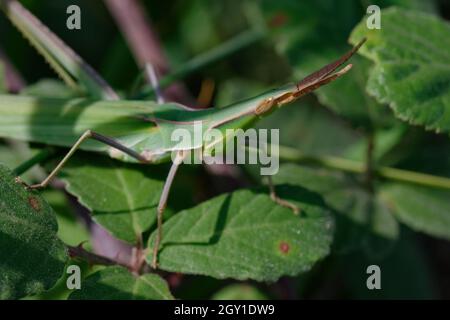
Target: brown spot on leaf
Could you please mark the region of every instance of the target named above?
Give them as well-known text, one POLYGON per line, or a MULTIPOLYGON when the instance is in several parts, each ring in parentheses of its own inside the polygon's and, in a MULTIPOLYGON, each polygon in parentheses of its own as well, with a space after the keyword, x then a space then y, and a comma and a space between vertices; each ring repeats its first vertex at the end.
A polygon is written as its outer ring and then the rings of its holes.
POLYGON ((273 28, 275 28, 283 26, 288 20, 288 16, 283 12, 280 12, 276 14, 269 20, 268 25, 273 28))
POLYGON ((28 201, 30 205, 35 211, 39 211, 41 210, 41 206, 39 200, 32 196, 30 196, 29 198, 28 196, 28 201))
POLYGON ((285 242, 281 242, 279 246, 280 251, 284 254, 290 253, 289 252, 290 248, 289 244, 285 242))

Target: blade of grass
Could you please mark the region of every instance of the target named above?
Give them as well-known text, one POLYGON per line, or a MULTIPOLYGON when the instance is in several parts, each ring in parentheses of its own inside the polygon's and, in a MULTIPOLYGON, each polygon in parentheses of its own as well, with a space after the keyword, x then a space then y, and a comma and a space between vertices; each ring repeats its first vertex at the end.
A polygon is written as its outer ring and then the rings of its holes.
MULTIPOLYGON (((260 30, 250 29, 252 30, 247 30, 207 52, 198 56, 183 64, 177 69, 165 76, 160 81, 160 87, 165 88, 176 81, 180 80, 193 73, 198 71, 207 66, 223 59, 265 38, 265 33, 260 30)), ((144 90, 135 96, 136 99, 143 99, 147 98, 153 94, 153 88, 147 86, 144 90)))
POLYGON ((95 97, 111 100, 118 99, 118 95, 114 91, 99 74, 78 55, 31 13, 26 9, 16 0, 0 0, 0 7, 11 21, 47 61, 62 79, 71 87, 79 91, 83 88, 91 95, 95 97))

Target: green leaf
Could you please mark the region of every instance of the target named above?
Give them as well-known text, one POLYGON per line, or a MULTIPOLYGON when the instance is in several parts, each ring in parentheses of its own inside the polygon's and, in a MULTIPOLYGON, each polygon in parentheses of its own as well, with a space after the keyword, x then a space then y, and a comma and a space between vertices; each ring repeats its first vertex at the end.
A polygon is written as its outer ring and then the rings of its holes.
POLYGON ((367 37, 368 41, 360 52, 375 62, 376 66, 371 75, 368 85, 366 89, 381 102, 389 104, 397 117, 412 124, 424 126, 430 130, 450 132, 450 54, 447 49, 450 45, 450 40, 448 36, 450 32, 450 25, 436 16, 397 8, 392 8, 382 11, 382 29, 367 30, 365 19, 356 27, 351 36, 351 42, 355 43, 363 37, 367 37))
POLYGON ((397 6, 410 9, 432 13, 437 13, 438 9, 435 1, 412 0, 381 0, 377 1, 377 3, 382 8, 390 6, 397 6))
POLYGON ((397 219, 413 229, 419 231, 438 237, 450 239, 450 191, 423 187, 405 184, 390 184, 382 187, 381 195, 391 207, 397 219))
POLYGON ((215 300, 266 300, 269 298, 255 287, 247 284, 233 284, 225 287, 220 290, 213 295, 212 299, 215 300))
POLYGON ((156 210, 163 184, 163 176, 157 166, 130 165, 104 157, 85 153, 75 156, 61 172, 61 179, 67 183, 67 191, 77 197, 82 204, 92 211, 93 219, 104 227, 118 238, 131 243, 135 243, 141 233, 145 231, 155 222, 156 210))
POLYGON ((109 85, 97 74, 95 70, 86 63, 76 52, 71 49, 54 33, 44 25, 30 12, 17 1, 8 1, 0 0, 0 8, 11 22, 46 60, 49 64, 68 85, 78 89, 80 86, 93 96, 111 100, 118 99, 117 95, 109 85))
POLYGON ((23 185, 17 182, 11 172, 4 166, 0 164, 0 299, 15 299, 34 294, 50 289, 62 275, 67 255, 63 243, 56 237, 57 225, 54 213, 44 199, 35 192, 28 192, 23 185))
POLYGON ((159 276, 155 274, 147 274, 139 276, 135 276, 125 269, 121 267, 108 267, 87 277, 81 284, 81 289, 74 291, 69 297, 70 300, 164 300, 173 299, 166 282, 159 276))
POLYGON ((398 225, 387 205, 376 195, 371 194, 358 179, 353 176, 331 170, 310 168, 291 164, 286 164, 281 166, 278 174, 274 176, 274 182, 278 184, 286 184, 303 187, 318 193, 323 197, 326 204, 338 213, 336 217, 336 233, 334 245, 334 252, 345 253, 363 246, 371 254, 384 254, 384 249, 388 249, 388 245, 378 249, 373 247, 375 239, 380 239, 382 243, 389 244, 398 237, 398 225))
MULTIPOLYGON (((278 190, 279 196, 297 204, 302 210, 301 215, 295 215, 291 210, 276 204, 270 198, 266 190, 242 190, 229 194, 222 195, 205 202, 194 208, 180 212, 164 224, 162 245, 159 255, 159 265, 161 269, 176 272, 207 275, 217 278, 254 279, 260 281, 273 281, 284 275, 294 275, 309 270, 313 264, 327 255, 332 238, 333 224, 320 196, 298 187, 279 186, 278 190)), ((149 240, 149 248, 153 245, 155 234, 154 232, 149 240)), ((151 253, 146 257, 150 262, 152 257, 151 253)))

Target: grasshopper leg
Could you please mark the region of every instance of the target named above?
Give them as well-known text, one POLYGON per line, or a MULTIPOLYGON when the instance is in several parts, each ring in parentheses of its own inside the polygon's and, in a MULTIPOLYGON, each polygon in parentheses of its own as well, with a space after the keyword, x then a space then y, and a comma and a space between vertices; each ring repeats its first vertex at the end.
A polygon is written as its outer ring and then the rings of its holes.
POLYGON ((162 230, 163 214, 167 204, 167 200, 169 195, 172 184, 179 166, 185 157, 186 155, 184 151, 179 151, 175 159, 174 160, 170 169, 162 191, 157 209, 157 233, 155 241, 153 248, 152 267, 154 269, 156 269, 158 265, 157 260, 158 252, 162 237, 162 230))
MULTIPOLYGON (((288 208, 292 210, 294 214, 298 215, 301 212, 300 208, 292 203, 285 200, 279 197, 276 192, 271 175, 268 175, 267 177, 269 189, 270 191, 270 196, 272 200, 273 201, 279 205, 288 208)), ((267 152, 266 146, 267 145, 263 144, 259 146, 264 149, 267 152)))
POLYGON ((49 183, 56 175, 70 158, 84 141, 88 139, 93 139, 103 143, 119 150, 142 162, 147 162, 147 160, 138 153, 130 149, 111 138, 102 135, 91 130, 87 130, 76 142, 65 156, 58 164, 55 168, 41 183, 30 186, 27 187, 30 189, 35 189, 42 188, 46 187, 49 183))
POLYGON ((276 192, 272 179, 271 175, 267 176, 268 180, 268 184, 270 192, 270 196, 273 201, 278 204, 284 207, 286 207, 292 210, 294 214, 298 215, 300 212, 300 208, 292 203, 285 200, 279 197, 276 192))

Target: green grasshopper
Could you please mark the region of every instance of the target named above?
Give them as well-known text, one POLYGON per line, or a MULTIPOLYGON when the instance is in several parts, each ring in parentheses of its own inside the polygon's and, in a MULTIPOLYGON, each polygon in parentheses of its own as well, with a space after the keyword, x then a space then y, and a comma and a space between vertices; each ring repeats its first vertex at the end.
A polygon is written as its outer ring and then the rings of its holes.
MULTIPOLYGON (((0 5, 9 18, 30 41, 69 85, 77 89, 81 86, 97 99, 76 98, 70 99, 42 98, 7 95, 0 95, 0 137, 9 138, 71 148, 51 173, 40 183, 28 187, 34 189, 46 187, 77 149, 107 153, 111 157, 126 161, 152 164, 170 161, 172 153, 176 154, 164 185, 157 209, 157 235, 153 248, 152 268, 157 268, 157 257, 162 235, 162 220, 170 189, 178 168, 180 164, 189 151, 201 150, 209 148, 219 141, 214 141, 207 145, 202 141, 181 147, 170 138, 174 131, 181 128, 190 131, 194 131, 194 123, 200 122, 206 130, 217 129, 221 130, 246 128, 263 116, 288 103, 294 101, 320 87, 335 80, 350 70, 353 65, 350 64, 337 71, 359 48, 363 44, 364 40, 340 58, 308 76, 299 82, 281 87, 252 98, 221 109, 192 109, 176 103, 158 103, 150 101, 135 101, 121 100, 101 77, 36 18, 15 0, 0 0, 0 5)), ((290 207, 295 211, 295 207, 277 197, 270 182, 272 199, 284 206, 290 207)), ((222 140, 232 138, 222 134, 222 140)))

